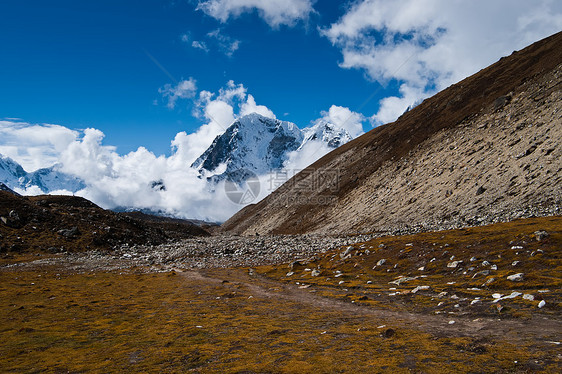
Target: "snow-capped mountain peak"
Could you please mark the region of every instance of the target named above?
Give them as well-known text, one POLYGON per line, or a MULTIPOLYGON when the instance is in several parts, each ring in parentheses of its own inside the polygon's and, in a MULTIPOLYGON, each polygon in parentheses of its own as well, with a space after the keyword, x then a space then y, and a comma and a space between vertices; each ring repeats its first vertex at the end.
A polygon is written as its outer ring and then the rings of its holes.
POLYGON ((333 149, 338 147, 352 139, 348 132, 344 129, 325 121, 319 121, 314 126, 301 130, 293 123, 265 117, 255 112, 237 119, 222 135, 217 136, 211 145, 191 166, 199 170, 201 174, 215 181, 222 180, 230 173, 240 169, 247 169, 258 175, 263 175, 282 168, 290 153, 301 149, 307 144, 313 141, 319 141, 333 149))
POLYGON ((336 148, 346 143, 352 139, 348 131, 331 123, 321 120, 314 125, 315 126, 303 129, 304 137, 303 146, 310 141, 321 141, 327 144, 331 148, 336 148))
POLYGON ((302 131, 293 123, 265 117, 257 113, 253 113, 237 119, 222 135, 216 137, 211 145, 191 166, 203 172, 212 172, 216 170, 222 165, 226 164, 226 169, 219 175, 224 175, 235 170, 245 168, 260 175, 281 167, 286 158, 286 153, 298 149, 304 139, 302 131))

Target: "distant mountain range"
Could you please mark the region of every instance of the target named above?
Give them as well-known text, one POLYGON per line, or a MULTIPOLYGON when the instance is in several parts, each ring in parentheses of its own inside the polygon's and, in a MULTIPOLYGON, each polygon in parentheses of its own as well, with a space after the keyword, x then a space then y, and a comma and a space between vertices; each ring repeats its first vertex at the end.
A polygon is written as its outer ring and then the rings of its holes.
MULTIPOLYGON (((238 119, 229 126, 224 133, 216 137, 210 146, 191 166, 199 171, 202 177, 206 177, 211 184, 225 179, 228 174, 241 169, 261 175, 282 169, 291 152, 300 152, 306 145, 316 142, 320 148, 334 149, 353 139, 346 130, 325 121, 320 121, 311 127, 300 129, 293 123, 265 117, 256 113, 252 113, 238 119)), ((0 155, 0 182, 13 190, 25 190, 35 187, 43 193, 65 190, 74 193, 86 188, 86 183, 79 178, 62 172, 59 165, 28 172, 15 161, 8 157, 0 155)), ((152 188, 165 191, 166 187, 162 181, 153 181, 152 188)), ((128 210, 135 207, 120 207, 128 210)))
POLYGON ((60 166, 56 165, 46 168, 39 169, 33 172, 28 172, 24 170, 22 166, 7 156, 0 155, 0 183, 4 184, 12 190, 19 189, 24 190, 34 186, 38 188, 41 192, 46 193, 55 191, 64 190, 72 192, 76 192, 86 187, 85 183, 80 179, 60 171, 60 166))

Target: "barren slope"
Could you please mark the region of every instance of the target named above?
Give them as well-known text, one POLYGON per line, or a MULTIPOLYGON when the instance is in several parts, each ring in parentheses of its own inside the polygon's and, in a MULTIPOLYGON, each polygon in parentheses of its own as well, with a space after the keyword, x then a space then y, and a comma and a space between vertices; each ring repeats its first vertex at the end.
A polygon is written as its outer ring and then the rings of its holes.
POLYGON ((524 216, 560 214, 561 197, 561 173, 562 102, 561 87, 562 65, 562 33, 558 33, 504 58, 487 68, 428 99, 393 123, 377 128, 332 152, 313 164, 309 170, 300 173, 258 204, 246 207, 223 225, 223 230, 246 234, 319 232, 326 233, 371 232, 380 230, 410 228, 437 229, 495 222, 524 216))

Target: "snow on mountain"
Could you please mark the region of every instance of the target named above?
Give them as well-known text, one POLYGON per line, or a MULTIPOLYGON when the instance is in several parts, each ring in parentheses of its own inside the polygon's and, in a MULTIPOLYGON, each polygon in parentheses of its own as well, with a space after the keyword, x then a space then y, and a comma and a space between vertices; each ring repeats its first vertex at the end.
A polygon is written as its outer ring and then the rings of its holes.
POLYGON ((321 120, 313 126, 302 130, 304 134, 304 140, 300 148, 309 142, 317 140, 326 143, 331 148, 337 148, 353 139, 346 130, 323 120, 321 120))
POLYGON ((290 152, 299 150, 312 141, 319 141, 324 143, 330 148, 336 148, 350 140, 351 136, 346 130, 324 121, 318 122, 314 126, 301 130, 293 123, 265 117, 255 112, 237 119, 222 135, 217 136, 211 145, 191 166, 199 170, 201 174, 215 181, 223 180, 228 174, 240 169, 246 169, 258 175, 263 175, 282 168, 290 152))
POLYGON ((0 155, 0 182, 12 189, 18 189, 25 190, 36 186, 41 192, 46 193, 62 190, 66 190, 71 192, 75 192, 85 188, 85 183, 78 178, 64 173, 59 170, 59 164, 48 168, 39 169, 30 173, 26 172, 20 165, 9 157, 0 155))
POLYGON ((273 169, 280 169, 285 159, 286 152, 297 150, 304 139, 302 131, 295 125, 289 122, 264 117, 256 113, 252 113, 238 119, 221 135, 216 137, 212 144, 191 166, 197 169, 202 173, 207 174, 211 173, 217 176, 221 176, 238 169, 247 169, 257 174, 264 174, 273 169))
POLYGON ((19 187, 27 182, 27 177, 28 173, 17 163, 10 158, 5 156, 0 155, 0 182, 2 182, 10 188, 19 187))

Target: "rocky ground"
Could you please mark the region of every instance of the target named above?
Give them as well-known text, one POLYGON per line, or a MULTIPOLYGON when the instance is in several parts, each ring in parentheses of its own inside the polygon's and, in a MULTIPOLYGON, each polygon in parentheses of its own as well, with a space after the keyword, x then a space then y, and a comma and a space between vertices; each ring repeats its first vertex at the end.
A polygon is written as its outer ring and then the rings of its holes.
POLYGON ((5 253, 0 259, 0 319, 4 321, 0 336, 0 366, 10 371, 83 372, 88 371, 111 372, 299 372, 322 373, 345 372, 483 372, 516 373, 539 372, 556 373, 562 371, 562 320, 560 316, 562 292, 562 218, 553 216, 457 230, 394 236, 378 234, 335 238, 319 236, 214 236, 152 246, 122 245, 110 252, 100 251, 57 253, 5 253))

